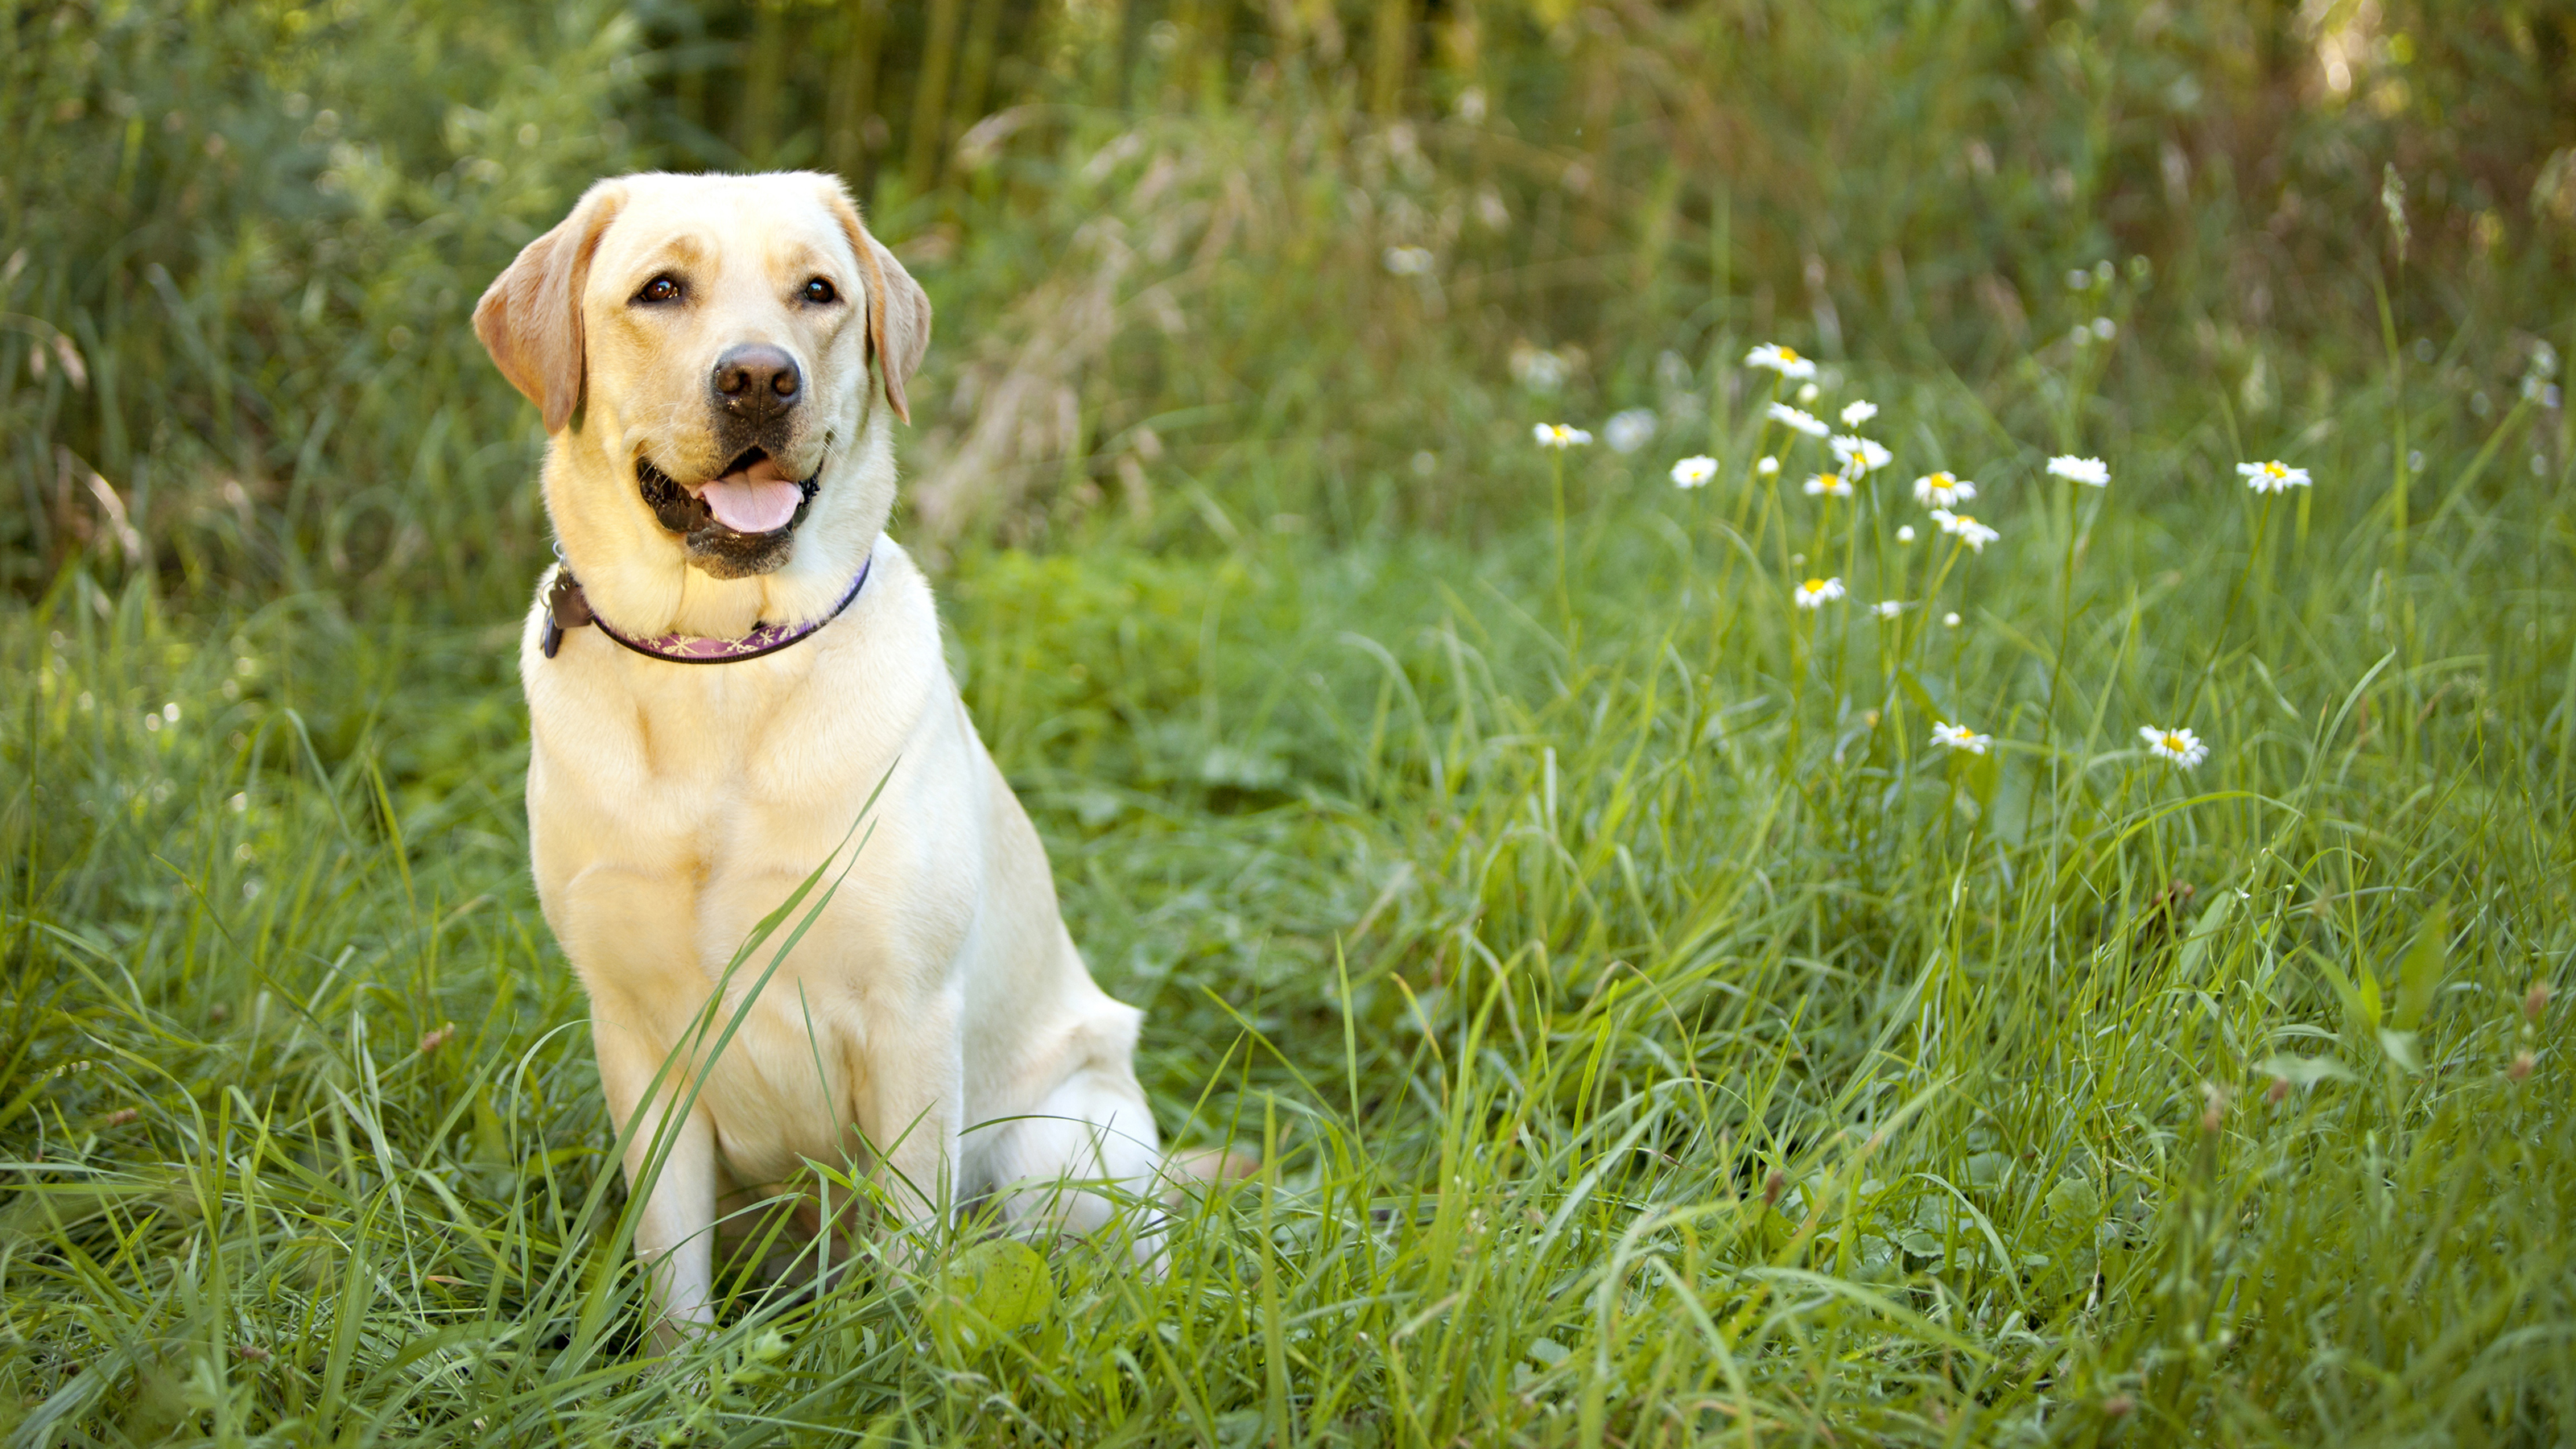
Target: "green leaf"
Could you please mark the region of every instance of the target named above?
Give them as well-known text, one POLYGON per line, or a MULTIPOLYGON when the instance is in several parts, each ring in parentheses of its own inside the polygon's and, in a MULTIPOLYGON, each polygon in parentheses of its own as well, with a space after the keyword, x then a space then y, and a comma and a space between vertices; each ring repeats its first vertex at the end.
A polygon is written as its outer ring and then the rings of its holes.
POLYGON ((2233 889, 2221 888, 2216 894, 2216 898, 2198 919, 2181 949, 2177 962, 2178 979, 2194 983, 2202 979, 2202 969, 2212 938, 2227 919, 2239 898, 2233 889))
POLYGON ((2415 1073, 2422 1069, 2417 1043, 2417 1033, 2382 1029, 2377 1034, 2378 1040, 2388 1059, 2406 1072, 2415 1073))
POLYGON ((2367 970, 2357 972, 2356 989, 2365 1022, 2371 1030, 2379 1030, 2384 1019, 2383 997, 2376 975, 2367 970))
POLYGON ((2398 991, 2391 1023, 2396 1030, 2410 1034, 2420 1030, 2445 970, 2449 935, 2449 913, 2447 902, 2436 906, 2423 920, 2412 945, 2400 963, 2398 991))
POLYGON ((981 1242, 955 1256, 942 1275, 942 1310, 939 1316, 944 1331, 964 1346, 979 1346, 1042 1320, 1053 1308, 1056 1297, 1049 1264, 1043 1256, 1026 1244, 1006 1238, 981 1242))
POLYGON ((2068 1230, 2078 1226, 2089 1226, 2100 1221, 2104 1214, 2101 1196, 2091 1180, 2080 1177, 2067 1177, 2057 1182, 2046 1195, 2045 1204, 2050 1221, 2068 1230))

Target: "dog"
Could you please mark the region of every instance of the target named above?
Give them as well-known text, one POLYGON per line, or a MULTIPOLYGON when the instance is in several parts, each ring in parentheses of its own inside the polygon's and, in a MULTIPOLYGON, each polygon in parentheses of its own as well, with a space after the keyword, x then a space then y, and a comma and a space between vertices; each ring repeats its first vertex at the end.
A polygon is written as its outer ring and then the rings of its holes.
MULTIPOLYGON (((533 737, 526 792, 533 869, 545 917, 587 990, 601 1084, 617 1124, 658 1342, 667 1348, 712 1320, 713 1229, 737 1192, 782 1192, 811 1166, 866 1169, 892 1231, 932 1227, 957 1205, 988 1198, 1016 1232, 1099 1233, 1158 1181, 1160 1141, 1131 1062, 1142 1016, 1096 986, 1064 925, 1041 840, 980 740, 945 664, 930 586, 885 528, 897 492, 894 435, 931 334, 929 301, 832 176, 797 172, 750 175, 638 174, 600 181, 493 282, 473 313, 476 332, 500 370, 540 410, 548 437, 541 488, 562 563, 542 584, 519 650, 533 737), (728 974, 757 925, 828 861, 834 886, 820 912, 760 984, 795 923, 728 974), (869 827, 853 856, 841 850, 865 810, 869 827)), ((1160 1227, 1144 1220, 1130 1241, 1149 1260, 1160 1227)))

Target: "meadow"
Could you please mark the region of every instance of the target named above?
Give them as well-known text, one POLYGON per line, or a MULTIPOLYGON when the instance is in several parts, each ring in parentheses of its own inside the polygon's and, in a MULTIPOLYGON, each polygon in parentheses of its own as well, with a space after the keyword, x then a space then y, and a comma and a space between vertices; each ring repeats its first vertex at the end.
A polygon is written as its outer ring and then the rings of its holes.
POLYGON ((0 1418, 14 1447, 82 1444, 2558 1444, 2576 1423, 2576 1101, 2563 1042, 2576 914, 2576 440, 2560 392, 2576 341, 2576 34, 2541 10, 2475 7, 1732 5, 1632 7, 934 3, 922 6, 69 7, 8 22, 0 402, 15 507, 0 523, 0 1418), (816 1292, 732 1275, 721 1329, 668 1362, 651 1358, 580 998, 527 881, 515 634, 544 549, 535 423, 465 334, 479 286, 594 173, 637 165, 827 164, 851 176, 940 308, 896 534, 929 561, 968 706, 1046 838, 1070 925, 1103 985, 1149 1014, 1138 1066, 1169 1138, 1262 1163, 1181 1206, 1159 1277, 1098 1242, 1030 1251, 964 1222, 930 1265, 873 1264, 816 1292))

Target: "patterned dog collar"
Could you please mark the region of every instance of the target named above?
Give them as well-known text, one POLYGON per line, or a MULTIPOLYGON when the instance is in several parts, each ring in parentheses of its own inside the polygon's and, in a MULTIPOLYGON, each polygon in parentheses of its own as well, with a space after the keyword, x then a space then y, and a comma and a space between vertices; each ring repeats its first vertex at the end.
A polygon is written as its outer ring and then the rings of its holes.
POLYGON ((591 625, 624 648, 655 659, 684 664, 715 664, 756 658, 782 650, 817 632, 847 609, 862 590, 872 566, 871 555, 833 609, 820 618, 800 626, 760 623, 739 639, 670 633, 637 640, 621 633, 592 612, 582 588, 567 567, 559 567, 547 595, 547 617, 541 642, 542 654, 549 659, 555 658, 566 630, 591 625))

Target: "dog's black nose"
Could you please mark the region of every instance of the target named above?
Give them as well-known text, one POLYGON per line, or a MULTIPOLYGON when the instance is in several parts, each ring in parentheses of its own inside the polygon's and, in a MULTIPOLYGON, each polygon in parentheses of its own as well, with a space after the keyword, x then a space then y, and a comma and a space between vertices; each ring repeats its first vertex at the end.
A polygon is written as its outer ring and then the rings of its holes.
POLYGON ((796 404, 801 386, 801 375, 794 359, 784 349, 768 344, 743 344, 727 349, 716 362, 710 381, 719 407, 754 420, 776 416, 796 404))

